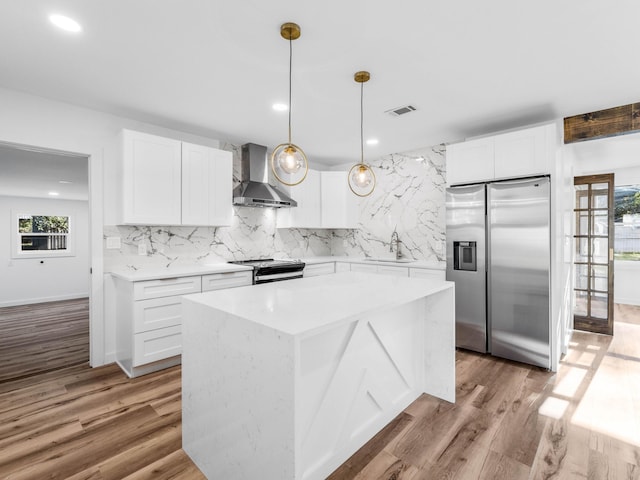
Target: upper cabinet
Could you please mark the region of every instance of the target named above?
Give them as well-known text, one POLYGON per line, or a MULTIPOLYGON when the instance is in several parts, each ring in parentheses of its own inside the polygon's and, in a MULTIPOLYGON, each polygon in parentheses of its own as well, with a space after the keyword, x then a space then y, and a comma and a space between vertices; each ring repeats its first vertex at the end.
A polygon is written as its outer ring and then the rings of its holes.
POLYGON ((478 139, 447 146, 447 184, 452 185, 500 179, 523 177, 551 173, 554 155, 556 138, 555 133, 557 127, 553 124, 549 124, 478 139))
POLYGON ((213 148, 128 130, 123 130, 114 149, 114 158, 108 158, 106 169, 110 169, 113 174, 107 176, 107 195, 111 201, 107 202, 106 222, 114 224, 147 225, 169 225, 218 226, 231 224, 232 210, 232 153, 213 148))
POLYGON ((301 184, 285 188, 290 196, 298 202, 298 206, 291 208, 282 208, 278 210, 277 228, 307 228, 322 229, 357 228, 358 220, 358 204, 357 197, 350 191, 347 181, 347 172, 337 171, 318 171, 310 169, 305 180, 301 184))
POLYGON ((183 142, 182 147, 182 214, 181 221, 182 225, 192 225, 215 226, 230 225, 232 218, 232 156, 231 152, 183 142))
POLYGON ((333 228, 338 229, 357 228, 358 224, 358 198, 350 189, 348 183, 348 172, 340 171, 323 171, 321 174, 321 223, 324 228, 333 228))
POLYGON ((122 133, 122 190, 123 224, 179 225, 181 221, 181 141, 125 130, 122 133))

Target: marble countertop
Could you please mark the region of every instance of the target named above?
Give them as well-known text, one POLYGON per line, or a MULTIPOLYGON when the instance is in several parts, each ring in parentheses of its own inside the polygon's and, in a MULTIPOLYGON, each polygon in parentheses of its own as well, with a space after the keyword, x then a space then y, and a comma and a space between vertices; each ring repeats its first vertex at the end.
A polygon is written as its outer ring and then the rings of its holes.
POLYGON ((182 298, 184 302, 195 302, 232 315, 290 335, 304 335, 338 322, 348 321, 359 315, 405 304, 418 299, 453 287, 453 282, 351 272, 344 272, 281 282, 277 282, 189 295, 182 298))
POLYGON ((226 263, 217 263, 206 265, 189 265, 173 266, 168 268, 156 267, 141 268, 136 270, 128 269, 120 269, 109 272, 114 277, 133 282, 138 281, 154 280, 171 277, 181 277, 197 275, 202 275, 240 271, 251 271, 253 267, 226 263))
POLYGON ((408 262, 400 262, 376 260, 368 259, 364 257, 334 256, 319 256, 317 257, 309 257, 301 258, 301 260, 308 264, 314 264, 332 262, 340 262, 357 263, 381 265, 393 265, 406 267, 439 270, 446 271, 446 264, 442 262, 412 261, 408 262))

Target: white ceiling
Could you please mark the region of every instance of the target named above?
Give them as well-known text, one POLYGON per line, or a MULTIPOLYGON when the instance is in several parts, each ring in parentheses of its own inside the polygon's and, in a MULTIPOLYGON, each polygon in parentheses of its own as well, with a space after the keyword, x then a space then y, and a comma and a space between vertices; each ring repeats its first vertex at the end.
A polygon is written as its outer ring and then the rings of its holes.
POLYGON ((12 146, 0 145, 0 195, 12 196, 74 200, 88 200, 88 159, 84 157, 72 156, 54 153, 47 153, 20 149, 12 146), (56 196, 49 195, 49 192, 57 192, 56 196))
POLYGON ((640 64, 637 60, 636 32, 640 8, 638 0, 597 1, 427 0, 370 1, 218 0, 40 0, 20 1, 0 0, 0 86, 53 98, 168 127, 239 143, 254 142, 272 147, 286 140, 287 114, 272 111, 271 104, 287 100, 288 43, 278 35, 281 23, 292 20, 302 26, 302 38, 293 42, 293 141, 304 149, 312 161, 333 164, 352 162, 359 157, 359 85, 353 81, 354 71, 369 69, 373 77, 365 86, 365 137, 378 137, 380 144, 364 148, 367 158, 394 153, 639 101, 640 64), (84 31, 76 36, 57 30, 46 19, 53 12, 71 16, 82 24, 84 31), (409 103, 418 110, 403 117, 390 117, 385 111, 409 103))

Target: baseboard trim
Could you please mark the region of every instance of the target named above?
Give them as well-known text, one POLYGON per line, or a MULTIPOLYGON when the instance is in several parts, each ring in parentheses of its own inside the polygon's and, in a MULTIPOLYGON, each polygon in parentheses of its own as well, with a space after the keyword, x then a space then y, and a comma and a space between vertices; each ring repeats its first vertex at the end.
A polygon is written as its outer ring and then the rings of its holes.
POLYGON ((7 307, 25 305, 58 301, 77 299, 89 297, 88 291, 83 293, 79 293, 64 295, 27 299, 14 300, 4 301, 0 301, 0 307, 7 307))
POLYGON ((614 303, 618 304, 622 304, 640 306, 640 299, 624 298, 614 298, 614 303))

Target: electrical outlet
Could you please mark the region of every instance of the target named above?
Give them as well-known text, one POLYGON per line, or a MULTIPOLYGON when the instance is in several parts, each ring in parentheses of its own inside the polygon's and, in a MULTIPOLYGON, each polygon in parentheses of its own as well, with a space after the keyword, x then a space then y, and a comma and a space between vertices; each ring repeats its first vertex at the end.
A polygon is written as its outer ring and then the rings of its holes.
POLYGON ((143 243, 139 244, 138 245, 138 255, 143 256, 147 255, 147 249, 145 244, 143 243))
POLYGON ((121 245, 121 238, 119 237, 107 237, 106 240, 106 248, 109 249, 120 249, 121 245))

